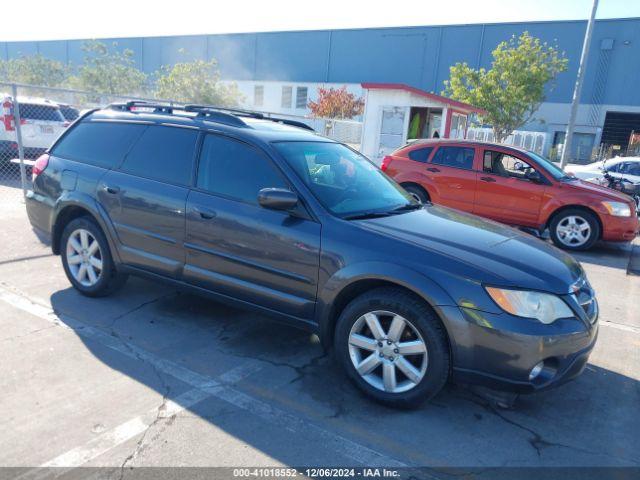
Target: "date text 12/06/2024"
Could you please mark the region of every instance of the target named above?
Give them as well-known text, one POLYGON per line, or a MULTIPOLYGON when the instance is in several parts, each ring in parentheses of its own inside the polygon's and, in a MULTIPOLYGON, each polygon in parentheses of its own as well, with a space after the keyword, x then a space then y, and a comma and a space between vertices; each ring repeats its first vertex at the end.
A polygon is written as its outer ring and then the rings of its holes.
POLYGON ((283 468, 238 468, 233 470, 233 477, 239 478, 246 477, 281 478, 290 478, 299 476, 303 476, 311 478, 353 478, 357 477, 368 478, 397 478, 401 476, 399 471, 395 469, 378 468, 291 468, 281 467, 283 468))

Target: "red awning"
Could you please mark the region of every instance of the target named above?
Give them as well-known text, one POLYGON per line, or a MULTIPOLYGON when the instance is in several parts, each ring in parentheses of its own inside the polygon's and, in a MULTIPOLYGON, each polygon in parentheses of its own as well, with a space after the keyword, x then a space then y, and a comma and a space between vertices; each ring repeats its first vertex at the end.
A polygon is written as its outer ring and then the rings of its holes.
POLYGON ((405 84, 395 83, 362 83, 361 85, 364 89, 377 90, 402 90, 416 95, 421 96, 445 105, 450 106, 456 109, 462 110, 467 113, 474 113, 481 114, 486 113, 484 110, 469 104, 450 99, 450 98, 428 92, 405 84))

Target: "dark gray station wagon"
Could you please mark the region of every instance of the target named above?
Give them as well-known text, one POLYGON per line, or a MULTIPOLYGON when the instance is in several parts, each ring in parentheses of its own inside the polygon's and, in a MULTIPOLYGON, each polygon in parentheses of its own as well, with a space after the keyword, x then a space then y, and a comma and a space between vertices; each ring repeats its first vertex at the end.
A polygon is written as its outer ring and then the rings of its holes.
POLYGON ((89 296, 105 295, 122 285, 129 274, 144 276, 267 314, 317 333, 358 387, 378 401, 408 407, 435 395, 449 378, 502 391, 526 393, 552 387, 577 376, 584 367, 597 335, 597 301, 581 267, 570 256, 527 234, 447 208, 420 204, 364 157, 347 147, 286 121, 262 118, 260 114, 198 106, 173 107, 132 102, 85 114, 35 163, 33 189, 27 196, 27 209, 32 226, 51 235, 53 253, 60 254, 68 279, 78 291, 89 296))

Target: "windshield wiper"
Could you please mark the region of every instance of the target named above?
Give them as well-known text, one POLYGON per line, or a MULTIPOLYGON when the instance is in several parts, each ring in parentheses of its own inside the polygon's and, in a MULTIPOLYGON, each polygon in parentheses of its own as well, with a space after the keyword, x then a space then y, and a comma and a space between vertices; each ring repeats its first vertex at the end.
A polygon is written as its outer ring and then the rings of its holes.
POLYGON ((423 208, 423 204, 417 203, 407 203, 407 204, 396 207, 391 210, 391 212, 402 212, 416 210, 421 209, 423 208))
POLYGON ((341 218, 348 220, 368 219, 377 218, 389 216, 394 213, 390 211, 372 211, 368 212, 364 212, 348 215, 341 218))
POLYGON ((410 203, 403 205, 399 206, 387 211, 373 211, 363 212, 357 213, 343 217, 344 219, 349 220, 364 219, 377 218, 394 215, 408 211, 420 209, 424 206, 421 204, 416 204, 410 203))

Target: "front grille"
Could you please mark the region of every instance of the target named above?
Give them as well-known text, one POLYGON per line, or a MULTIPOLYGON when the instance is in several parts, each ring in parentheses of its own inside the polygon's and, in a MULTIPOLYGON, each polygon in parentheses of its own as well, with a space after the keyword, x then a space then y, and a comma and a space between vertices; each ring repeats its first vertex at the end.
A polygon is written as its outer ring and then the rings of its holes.
POLYGON ((572 286, 572 294, 580 306, 581 306, 590 322, 592 324, 597 320, 598 314, 598 305, 595 296, 595 292, 584 275, 576 282, 572 286))

